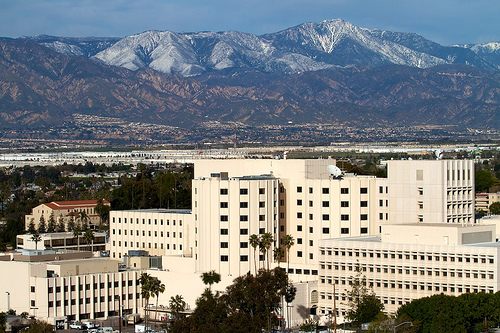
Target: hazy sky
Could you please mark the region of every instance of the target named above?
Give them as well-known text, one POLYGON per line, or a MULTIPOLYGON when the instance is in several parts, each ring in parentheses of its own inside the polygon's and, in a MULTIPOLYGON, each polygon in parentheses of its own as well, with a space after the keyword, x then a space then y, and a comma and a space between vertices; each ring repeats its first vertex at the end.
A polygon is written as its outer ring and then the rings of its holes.
POLYGON ((500 41, 500 0, 252 0, 248 1, 232 0, 86 0, 0 0, 0 37, 19 37, 25 35, 45 34, 59 36, 96 36, 119 37, 138 33, 148 30, 169 30, 179 32, 215 31, 234 30, 258 34, 274 32, 306 22, 319 22, 326 19, 340 18, 362 27, 403 32, 415 32, 427 38, 445 45, 457 43, 478 43, 490 41, 500 41))

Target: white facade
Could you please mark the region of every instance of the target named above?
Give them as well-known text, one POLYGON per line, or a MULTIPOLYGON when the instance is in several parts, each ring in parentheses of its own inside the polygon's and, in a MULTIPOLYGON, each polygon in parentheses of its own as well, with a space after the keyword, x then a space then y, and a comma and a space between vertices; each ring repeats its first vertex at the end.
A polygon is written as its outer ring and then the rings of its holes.
POLYGON ((490 213, 489 209, 490 205, 494 203, 495 202, 500 202, 500 192, 495 192, 497 193, 478 193, 476 194, 475 203, 476 209, 478 210, 482 209, 485 213, 490 213))
POLYGON ((3 296, 8 292, 9 296, 0 301, 0 311, 7 311, 8 305, 18 313, 26 312, 55 325, 55 320, 105 319, 109 316, 118 316, 119 302, 117 298, 121 298, 124 313, 137 313, 141 308, 140 286, 138 280, 142 271, 138 270, 118 270, 118 261, 101 258, 63 260, 64 255, 55 255, 51 261, 45 261, 36 257, 43 257, 43 253, 39 255, 14 255, 12 260, 9 255, 4 257, 8 260, 0 260, 0 270, 9 273, 0 275, 0 292, 3 296))
POLYGON ((148 209, 142 210, 111 211, 109 224, 110 226, 110 257, 120 259, 127 254, 129 250, 144 250, 148 251, 150 255, 175 255, 192 256, 193 246, 193 232, 192 215, 190 210, 148 209))
POLYGON ((476 292, 494 293, 500 290, 499 267, 500 244, 495 242, 495 226, 489 225, 466 226, 443 224, 415 224, 411 225, 382 225, 382 236, 373 236, 323 240, 320 242, 319 315, 328 315, 333 308, 333 283, 336 287, 335 293, 338 318, 344 317, 347 309, 346 291, 350 289, 349 283, 356 274, 357 266, 366 278, 367 284, 381 300, 387 312, 394 313, 398 307, 415 299, 426 297, 441 293, 458 296, 463 293, 476 292))
POLYGON ((73 232, 64 232, 46 233, 40 234, 41 240, 36 243, 32 240, 32 234, 24 234, 16 236, 17 249, 43 250, 54 249, 79 250, 84 251, 101 251, 106 249, 106 232, 101 232, 93 231, 94 239, 90 244, 87 244, 82 233, 78 238, 74 237, 73 232))

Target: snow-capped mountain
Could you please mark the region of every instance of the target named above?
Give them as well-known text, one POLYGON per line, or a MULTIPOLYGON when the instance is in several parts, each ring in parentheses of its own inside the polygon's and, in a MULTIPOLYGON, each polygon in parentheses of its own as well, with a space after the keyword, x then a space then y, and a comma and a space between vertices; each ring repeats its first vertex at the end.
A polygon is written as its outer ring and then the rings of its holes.
POLYGON ((213 72, 256 71, 268 73, 290 74, 339 67, 374 67, 391 64, 422 68, 445 64, 465 64, 484 69, 500 69, 500 57, 498 51, 498 43, 463 46, 444 46, 426 39, 418 34, 365 29, 340 19, 333 19, 315 23, 306 23, 274 33, 258 36, 253 34, 233 31, 220 32, 179 33, 168 31, 148 31, 119 39, 107 38, 64 38, 45 36, 32 37, 31 39, 64 54, 73 55, 82 55, 109 65, 120 66, 132 70, 151 68, 164 73, 172 73, 184 76, 193 76, 213 72))

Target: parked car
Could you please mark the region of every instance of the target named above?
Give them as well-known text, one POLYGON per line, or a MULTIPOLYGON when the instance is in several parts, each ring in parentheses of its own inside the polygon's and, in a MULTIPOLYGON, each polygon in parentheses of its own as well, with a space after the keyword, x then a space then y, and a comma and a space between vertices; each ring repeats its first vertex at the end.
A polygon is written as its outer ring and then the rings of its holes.
POLYGON ((72 324, 71 322, 69 326, 71 330, 72 329, 76 329, 81 330, 84 328, 82 324, 83 323, 77 322, 72 322, 72 324))
POLYGON ((90 329, 99 328, 99 324, 89 321, 82 321, 82 325, 83 325, 88 329, 90 329))

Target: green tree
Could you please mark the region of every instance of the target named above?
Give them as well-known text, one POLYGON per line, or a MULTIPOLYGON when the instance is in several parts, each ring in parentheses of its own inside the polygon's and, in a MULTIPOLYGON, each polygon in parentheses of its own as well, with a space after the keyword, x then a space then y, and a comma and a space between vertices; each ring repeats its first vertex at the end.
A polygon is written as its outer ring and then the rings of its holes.
POLYGON ((254 249, 254 256, 255 270, 255 274, 256 276, 258 272, 257 265, 257 261, 259 261, 259 269, 260 267, 260 262, 259 258, 257 254, 257 248, 259 247, 260 243, 260 239, 258 235, 254 234, 251 234, 249 238, 249 242, 250 246, 254 249))
POLYGON ((493 202, 489 207, 490 213, 494 215, 500 215, 500 202, 493 202))
POLYGON ((37 233, 36 233, 31 236, 31 241, 35 242, 35 250, 37 250, 37 246, 38 242, 42 241, 41 240, 41 236, 37 233))
POLYGON ((58 223, 56 228, 57 232, 65 232, 65 224, 63 216, 60 216, 58 220, 58 223))
POLYGON ((109 205, 104 203, 104 199, 100 198, 97 202, 97 204, 95 210, 98 215, 99 215, 100 219, 100 229, 102 229, 103 225, 107 225, 107 222, 109 217, 109 213, 111 209, 109 205))
POLYGON ((261 236, 260 241, 260 250, 263 254, 267 263, 267 270, 269 270, 270 261, 269 258, 269 251, 273 244, 274 240, 274 239, 271 233, 267 232, 261 236))
POLYGON ((150 274, 146 273, 142 273, 139 279, 139 283, 141 287, 141 297, 143 298, 143 302, 145 301, 146 305, 144 306, 145 316, 144 315, 145 321, 145 327, 147 327, 148 319, 147 308, 149 304, 149 300, 153 295, 152 287, 152 282, 153 278, 150 274))
POLYGON ((91 250, 93 253, 93 247, 94 235, 92 230, 88 229, 84 231, 83 237, 84 239, 87 244, 87 248, 90 244, 91 246, 91 250))
POLYGON ((53 333, 54 331, 54 326, 44 321, 36 320, 33 324, 32 323, 26 331, 28 333, 53 333))
POLYGON ((285 246, 287 254, 287 272, 289 272, 289 264, 290 260, 289 257, 290 253, 290 249, 294 244, 294 239, 292 235, 290 235, 288 234, 284 236, 282 240, 282 245, 285 246))
POLYGON ((47 225, 47 230, 45 230, 49 233, 55 232, 56 228, 56 223, 53 212, 52 212, 49 217, 47 225))
POLYGON ((75 226, 72 231, 73 231, 73 238, 76 238, 77 240, 77 246, 78 252, 80 249, 80 240, 81 230, 79 226, 75 226))
POLYGON ((170 298, 169 303, 169 308, 172 312, 173 318, 175 322, 181 318, 181 313, 186 310, 187 304, 181 295, 175 295, 170 298))
POLYGON ((214 270, 211 271, 202 273, 201 278, 203 282, 205 285, 209 285, 209 287, 210 293, 212 289, 211 288, 214 283, 219 283, 221 280, 221 275, 214 270))
MULTIPOLYGON (((151 291, 151 295, 155 297, 156 299, 156 309, 158 309, 158 305, 159 297, 160 294, 164 293, 165 289, 165 284, 161 283, 161 281, 157 278, 152 278, 151 283, 150 281, 151 286, 150 287, 151 291)), ((154 330, 156 331, 156 326, 158 311, 155 311, 155 326, 154 330)))
POLYGON ((38 229, 37 228, 38 233, 45 233, 46 231, 46 224, 45 219, 43 215, 41 215, 39 220, 38 229))
POLYGON ((72 231, 74 230, 76 226, 75 224, 74 217, 72 216, 70 216, 67 224, 67 229, 68 231, 72 231))
POLYGON ((346 294, 346 298, 349 310, 347 311, 346 318, 352 322, 353 324, 358 326, 364 323, 370 322, 376 318, 383 311, 384 307, 381 302, 372 291, 367 288, 366 283, 366 277, 362 273, 359 263, 356 267, 356 276, 353 277, 350 286, 350 290, 347 290, 346 294))
POLYGON ((497 179, 493 177, 491 171, 487 170, 476 170, 475 173, 475 188, 477 193, 484 192, 488 192, 489 188, 493 186, 497 180, 497 179))
POLYGON ((87 230, 89 226, 88 225, 89 218, 88 214, 84 211, 80 211, 77 216, 78 220, 80 221, 79 225, 80 225, 81 230, 87 230))
POLYGON ((36 228, 34 222, 34 218, 31 218, 28 226, 28 231, 31 235, 32 234, 36 233, 36 228))
POLYGON ((279 247, 275 247, 273 251, 273 255, 274 261, 278 263, 278 267, 280 267, 280 263, 281 261, 284 257, 284 252, 283 248, 279 247))

